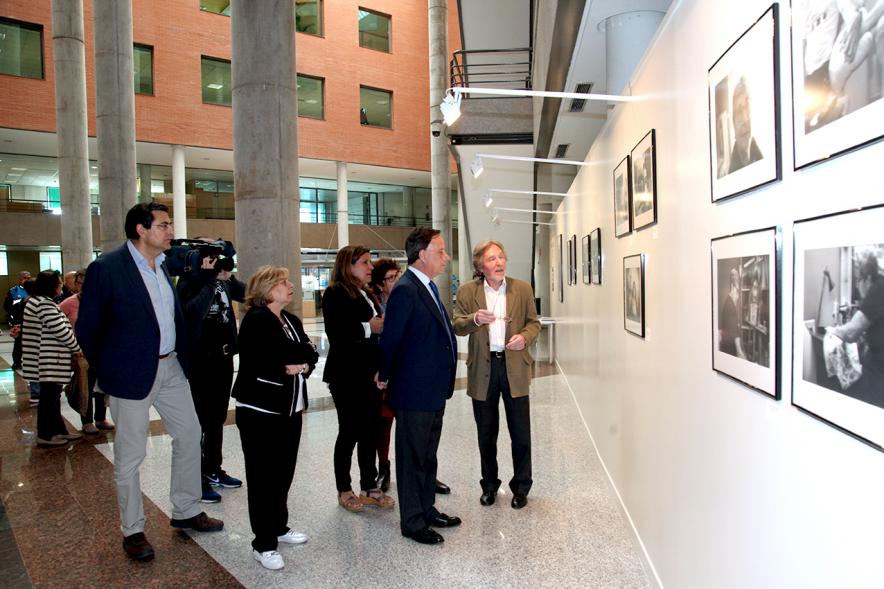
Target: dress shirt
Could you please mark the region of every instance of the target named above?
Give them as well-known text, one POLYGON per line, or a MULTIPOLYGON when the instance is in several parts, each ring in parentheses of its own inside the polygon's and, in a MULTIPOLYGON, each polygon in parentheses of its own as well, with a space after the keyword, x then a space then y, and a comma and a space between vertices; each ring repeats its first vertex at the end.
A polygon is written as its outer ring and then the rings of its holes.
POLYGON ((488 283, 487 280, 483 281, 484 292, 486 301, 486 309, 494 314, 496 318, 494 322, 488 325, 490 349, 493 352, 501 352, 505 350, 506 322, 504 319, 506 316, 506 281, 504 278, 498 290, 494 290, 488 283))
MULTIPOLYGON (((378 315, 377 311, 374 305, 365 290, 360 289, 360 293, 369 305, 372 310, 373 317, 377 317, 378 315)), ((364 330, 366 340, 371 337, 371 327, 369 322, 361 322, 364 330)))
MULTIPOLYGON (((174 293, 168 278, 162 266, 166 256, 161 253, 154 260, 155 269, 151 269, 146 259, 133 244, 131 240, 127 240, 127 245, 147 289, 160 331, 160 346, 158 351, 159 355, 169 354, 175 350, 176 337, 174 293)), ((137 333, 132 335, 137 338, 137 333)))

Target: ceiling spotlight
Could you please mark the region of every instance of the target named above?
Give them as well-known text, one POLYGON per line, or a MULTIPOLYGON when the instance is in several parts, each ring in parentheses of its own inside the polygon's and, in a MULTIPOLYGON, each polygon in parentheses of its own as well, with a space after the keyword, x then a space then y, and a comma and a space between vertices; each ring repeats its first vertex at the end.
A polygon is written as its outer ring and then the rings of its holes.
POLYGON ((461 115, 461 94, 457 94, 449 92, 445 96, 440 106, 443 117, 444 123, 449 126, 455 123, 461 115))
POLYGON ((470 167, 474 179, 478 179, 484 170, 482 158, 477 155, 474 159, 470 167))
POLYGON ((484 206, 487 208, 491 206, 493 202, 493 198, 489 195, 491 194, 486 194, 484 201, 484 206))
POLYGON ((499 216, 497 214, 493 215, 491 219, 491 223, 496 226, 497 226, 501 225, 499 216))

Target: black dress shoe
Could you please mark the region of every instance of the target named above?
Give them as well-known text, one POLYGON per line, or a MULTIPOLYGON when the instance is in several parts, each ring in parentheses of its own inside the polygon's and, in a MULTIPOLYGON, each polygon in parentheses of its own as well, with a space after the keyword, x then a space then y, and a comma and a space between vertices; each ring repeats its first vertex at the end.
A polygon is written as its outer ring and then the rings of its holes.
POLYGON ((480 501, 481 505, 485 506, 489 506, 494 504, 496 499, 497 489, 493 490, 484 491, 481 496, 480 501))
POLYGON ((450 494, 451 490, 449 486, 443 483, 437 479, 435 483, 435 494, 450 494))
POLYGON ((125 552, 131 559, 139 561, 151 561, 154 557, 154 551, 151 545, 147 540, 144 533, 137 533, 123 538, 123 547, 125 552))
POLYGON ((462 522, 460 518, 455 516, 449 516, 441 512, 439 515, 431 519, 427 522, 429 526, 440 527, 454 527, 459 526, 462 522))
POLYGON ((180 529, 191 529, 202 532, 212 532, 222 530, 224 524, 222 520, 212 518, 207 516, 205 512, 201 513, 193 517, 185 519, 171 519, 170 523, 172 527, 180 529))
POLYGON ((444 542, 444 538, 436 532, 428 527, 427 527, 415 532, 410 532, 402 531, 402 535, 419 543, 426 544, 438 544, 444 542))
POLYGON ((527 496, 519 494, 514 494, 511 504, 512 508, 516 509, 520 509, 524 508, 527 504, 527 496))

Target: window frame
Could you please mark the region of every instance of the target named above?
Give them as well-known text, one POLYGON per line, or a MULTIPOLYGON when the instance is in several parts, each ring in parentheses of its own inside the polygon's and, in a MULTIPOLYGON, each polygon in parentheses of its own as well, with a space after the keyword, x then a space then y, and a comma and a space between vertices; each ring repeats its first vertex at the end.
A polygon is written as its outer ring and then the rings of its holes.
POLYGON ((324 38, 324 27, 325 23, 324 12, 324 0, 316 0, 318 9, 319 33, 312 33, 304 31, 298 31, 296 22, 297 18, 296 14, 297 8, 297 4, 293 3, 294 7, 295 29, 295 33, 303 34, 315 37, 324 38))
POLYGON ((206 105, 219 106, 228 108, 232 108, 232 60, 223 58, 215 57, 203 54, 200 55, 201 71, 201 98, 202 104, 206 105), (226 104, 219 102, 206 102, 203 92, 205 86, 203 86, 203 73, 202 69, 204 60, 212 61, 219 63, 225 63, 229 66, 231 66, 230 82, 231 86, 230 92, 231 96, 231 104, 226 104))
POLYGON ((301 77, 319 81, 320 85, 321 109, 321 117, 316 117, 308 115, 302 115, 299 109, 298 117, 309 118, 307 119, 326 121, 325 100, 325 77, 306 74, 296 72, 296 85, 297 83, 297 78, 301 77))
POLYGON ((150 96, 155 96, 154 55, 154 46, 142 43, 133 42, 133 71, 134 69, 134 56, 136 48, 147 49, 150 55, 150 93, 135 91, 135 95, 150 96))
POLYGON ((40 80, 46 80, 46 75, 44 37, 44 32, 45 28, 43 24, 37 23, 33 23, 16 19, 0 16, 0 23, 16 25, 22 28, 38 32, 40 40, 39 44, 40 50, 40 78, 4 72, 0 72, 0 75, 6 75, 20 78, 40 80))
POLYGON ((393 130, 394 126, 393 125, 394 116, 393 107, 393 98, 394 92, 392 90, 361 84, 359 85, 360 93, 360 112, 363 107, 361 99, 362 99, 362 89, 371 90, 379 92, 383 92, 389 94, 390 127, 360 122, 360 127, 365 127, 378 129, 393 130))
POLYGON ((367 8, 363 6, 357 6, 357 33, 359 38, 357 39, 359 47, 375 51, 382 53, 391 54, 393 53, 393 46, 392 15, 380 11, 367 8), (388 49, 384 50, 366 46, 361 44, 361 32, 359 29, 359 23, 358 14, 360 11, 369 13, 378 16, 386 17, 389 23, 388 30, 388 35, 387 39, 388 43, 388 49))

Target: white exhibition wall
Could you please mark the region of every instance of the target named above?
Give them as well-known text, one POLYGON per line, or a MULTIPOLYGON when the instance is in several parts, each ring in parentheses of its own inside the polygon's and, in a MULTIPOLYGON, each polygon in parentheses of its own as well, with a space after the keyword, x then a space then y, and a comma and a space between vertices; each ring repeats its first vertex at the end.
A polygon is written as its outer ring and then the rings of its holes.
POLYGON ((566 285, 562 305, 554 288, 552 312, 558 320, 556 358, 650 564, 653 581, 668 588, 884 587, 884 454, 791 405, 793 221, 884 202, 884 177, 877 168, 884 163, 884 141, 799 171, 793 171, 790 3, 780 3, 782 180, 739 197, 713 204, 710 199, 707 69, 771 5, 770 0, 685 0, 675 1, 631 82, 631 92, 645 100, 616 107, 586 159, 597 164, 582 169, 558 210, 562 212, 549 235, 555 264, 557 235, 582 237, 600 226, 604 260, 602 285, 566 285), (781 365, 782 400, 778 401, 712 371, 711 238, 773 226, 782 228, 781 365), (656 129, 658 200, 658 223, 622 238, 613 238, 613 169, 651 128, 656 129), (646 254, 646 337, 642 339, 623 330, 622 258, 639 253, 646 254))

